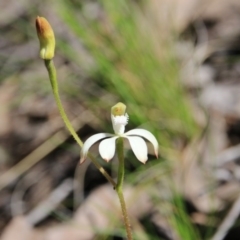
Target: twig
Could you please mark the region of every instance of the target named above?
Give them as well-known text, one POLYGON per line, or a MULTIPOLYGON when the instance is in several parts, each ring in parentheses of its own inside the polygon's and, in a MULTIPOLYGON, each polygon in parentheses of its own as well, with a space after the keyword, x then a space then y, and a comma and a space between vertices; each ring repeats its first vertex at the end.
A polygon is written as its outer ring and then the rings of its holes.
POLYGON ((25 207, 23 197, 27 190, 28 189, 33 185, 40 181, 46 174, 46 172, 41 173, 36 175, 36 173, 30 171, 29 174, 27 174, 22 178, 18 181, 11 195, 10 204, 10 208, 12 217, 20 215, 24 215, 25 211, 25 207))
POLYGON ((74 210, 78 210, 77 209, 82 202, 83 202, 84 198, 84 193, 83 195, 84 189, 84 181, 86 172, 88 168, 91 163, 90 161, 85 161, 85 163, 81 165, 77 165, 75 170, 74 177, 73 195, 73 202, 74 210))
POLYGON ((212 240, 220 240, 224 239, 224 238, 229 230, 231 228, 238 217, 240 212, 240 194, 230 210, 226 217, 220 225, 217 231, 213 237, 212 240))
MULTIPOLYGON (((61 129, 44 142, 38 147, 34 150, 28 155, 10 169, 6 172, 1 175, 0 178, 0 191, 18 178, 24 173, 36 164, 42 159, 55 149, 57 147, 63 143, 70 135, 71 134, 64 129, 61 129)), ((80 129, 83 125, 85 122, 79 117, 75 118, 72 123, 76 130, 80 129)), ((88 115, 87 119, 88 123, 93 120, 94 120, 93 116, 88 112, 90 111, 86 111, 81 114, 86 115, 84 116, 88 115)))
POLYGON ((220 167, 225 164, 231 161, 236 161, 240 156, 240 144, 239 143, 238 145, 228 148, 222 152, 217 156, 215 161, 213 162, 215 162, 217 167, 220 167))
POLYGON ((30 223, 34 225, 36 224, 48 216, 50 212, 54 210, 70 193, 73 189, 73 180, 69 178, 65 180, 64 180, 62 184, 55 189, 50 195, 50 196, 41 203, 26 216, 26 218, 28 221, 30 223))

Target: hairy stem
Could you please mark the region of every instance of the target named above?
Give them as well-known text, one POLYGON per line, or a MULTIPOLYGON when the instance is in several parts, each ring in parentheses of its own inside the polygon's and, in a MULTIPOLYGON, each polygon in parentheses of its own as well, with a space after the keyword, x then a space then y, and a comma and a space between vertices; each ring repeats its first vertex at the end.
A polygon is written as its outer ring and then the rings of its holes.
POLYGON ((123 188, 124 174, 124 155, 123 138, 119 137, 116 142, 116 146, 118 157, 119 162, 118 173, 118 177, 116 189, 121 206, 124 222, 125 227, 127 235, 127 239, 130 240, 132 240, 132 233, 128 215, 126 206, 122 189, 123 188))
MULTIPOLYGON (((44 60, 44 62, 48 72, 50 81, 51 83, 52 89, 57 106, 61 116, 67 128, 72 135, 73 137, 79 145, 81 148, 83 145, 83 143, 75 131, 73 127, 66 114, 62 104, 61 101, 58 90, 58 86, 56 70, 54 64, 53 60, 52 59, 50 60, 44 60)), ((116 187, 116 183, 115 182, 111 177, 105 170, 94 158, 90 153, 88 156, 90 158, 93 163, 98 169, 113 186, 114 188, 116 187)))

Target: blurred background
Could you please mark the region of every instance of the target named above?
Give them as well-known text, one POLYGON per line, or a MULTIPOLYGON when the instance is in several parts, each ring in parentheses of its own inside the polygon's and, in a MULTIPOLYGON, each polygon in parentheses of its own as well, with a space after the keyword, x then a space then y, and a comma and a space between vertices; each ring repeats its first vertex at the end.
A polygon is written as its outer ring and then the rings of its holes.
MULTIPOLYGON (((54 60, 57 70, 60 95, 66 111, 82 140, 96 133, 113 131, 110 116, 110 108, 120 101, 127 105, 127 111, 130 118, 127 130, 139 127, 149 130, 157 137, 160 147, 160 158, 156 159, 149 144, 149 161, 144 165, 137 160, 126 142, 125 152, 126 170, 125 188, 134 237, 138 240, 208 240, 238 240, 240 235, 240 193, 239 189, 240 171, 240 2, 236 0, 126 0, 117 1, 97 0, 42 1, 36 0, 0 0, 0 207, 0 240, 43 240, 93 240, 115 240, 124 239, 124 232, 119 205, 112 187, 89 160, 79 167, 80 149, 64 126, 55 104, 47 72, 39 55, 39 45, 35 28, 35 17, 40 16, 47 18, 54 30, 57 43, 54 60)), ((99 157, 97 144, 91 148, 91 152, 105 169, 115 178, 118 163, 116 157, 108 164, 99 157)))

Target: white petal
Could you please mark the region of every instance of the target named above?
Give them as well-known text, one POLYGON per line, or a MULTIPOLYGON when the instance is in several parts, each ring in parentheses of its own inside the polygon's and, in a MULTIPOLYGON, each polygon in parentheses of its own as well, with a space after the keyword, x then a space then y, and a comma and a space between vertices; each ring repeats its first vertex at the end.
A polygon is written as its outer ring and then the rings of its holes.
POLYGON ((99 146, 99 152, 102 158, 108 162, 109 161, 112 159, 115 153, 116 144, 115 142, 118 137, 117 136, 115 137, 109 138, 102 141, 99 146))
POLYGON ((150 132, 144 129, 135 129, 131 130, 125 133, 124 135, 128 136, 131 135, 137 135, 145 138, 150 142, 153 144, 156 157, 158 158, 158 143, 154 135, 150 132))
POLYGON ((115 135, 107 133, 106 133, 98 133, 100 134, 96 134, 88 138, 85 142, 82 148, 81 155, 80 164, 84 162, 87 156, 89 150, 92 145, 98 141, 102 139, 107 137, 111 137, 115 135))
POLYGON ((134 153, 138 160, 144 163, 146 162, 148 158, 147 155, 147 146, 145 142, 141 137, 133 136, 125 136, 129 141, 132 149, 134 153))

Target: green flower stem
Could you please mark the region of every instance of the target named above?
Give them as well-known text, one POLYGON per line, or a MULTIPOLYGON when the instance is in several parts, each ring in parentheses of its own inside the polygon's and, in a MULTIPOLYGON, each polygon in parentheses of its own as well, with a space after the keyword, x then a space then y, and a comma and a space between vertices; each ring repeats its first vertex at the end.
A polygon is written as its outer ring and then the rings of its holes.
MULTIPOLYGON (((53 92, 55 100, 61 116, 67 128, 72 135, 73 137, 79 145, 81 148, 83 145, 83 143, 79 137, 76 133, 72 125, 67 116, 63 107, 59 96, 58 87, 56 70, 54 64, 53 60, 52 59, 50 60, 44 60, 45 65, 47 69, 53 92)), ((105 170, 94 158, 91 154, 88 154, 88 156, 91 160, 93 163, 98 169, 113 186, 114 188, 116 187, 116 183, 115 182, 111 177, 105 170)))
POLYGON ((124 222, 127 234, 127 238, 128 240, 132 240, 132 233, 130 224, 129 220, 126 206, 123 193, 122 191, 124 178, 124 155, 123 138, 119 137, 116 141, 116 146, 118 157, 119 162, 118 173, 118 178, 117 182, 116 189, 121 206, 124 222))

